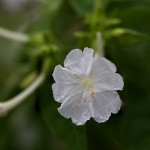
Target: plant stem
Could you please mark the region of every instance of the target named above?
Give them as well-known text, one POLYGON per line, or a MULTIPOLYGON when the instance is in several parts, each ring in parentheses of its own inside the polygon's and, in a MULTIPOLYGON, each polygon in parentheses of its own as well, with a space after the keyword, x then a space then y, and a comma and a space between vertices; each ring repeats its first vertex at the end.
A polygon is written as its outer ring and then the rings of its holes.
POLYGON ((5 38, 17 41, 23 42, 27 42, 29 39, 29 38, 26 34, 12 31, 4 28, 0 27, 0 36, 1 36, 5 38))
POLYGON ((27 88, 19 94, 13 98, 5 102, 1 102, 0 105, 0 116, 3 116, 4 115, 17 106, 22 102, 37 89, 43 82, 45 78, 45 76, 42 72, 42 74, 40 74, 34 82, 27 88))
POLYGON ((43 64, 42 71, 41 69, 41 73, 35 80, 35 81, 23 91, 13 98, 8 100, 4 102, 0 102, 0 116, 2 116, 6 114, 21 103, 22 102, 36 90, 44 81, 48 72, 50 63, 51 62, 49 58, 46 58, 43 64))

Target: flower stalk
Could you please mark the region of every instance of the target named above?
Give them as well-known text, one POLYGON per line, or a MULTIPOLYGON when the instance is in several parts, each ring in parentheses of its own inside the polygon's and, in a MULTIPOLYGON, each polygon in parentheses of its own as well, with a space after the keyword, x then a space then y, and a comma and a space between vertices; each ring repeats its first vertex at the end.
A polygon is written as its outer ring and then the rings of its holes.
POLYGON ((30 39, 29 38, 26 34, 12 31, 4 28, 0 27, 0 36, 1 36, 8 39, 21 42, 26 42, 30 39))
POLYGON ((103 57, 104 56, 104 52, 103 43, 102 36, 101 32, 98 31, 96 35, 97 43, 97 47, 98 55, 103 57))
POLYGON ((43 82, 45 78, 44 74, 40 74, 37 78, 32 84, 19 94, 13 98, 5 102, 1 102, 0 105, 0 116, 2 116, 6 114, 11 110, 17 106, 22 102, 36 90, 43 82))
POLYGON ((32 81, 34 82, 30 84, 32 85, 30 85, 23 91, 16 96, 4 102, 0 102, 0 116, 3 116, 16 107, 21 103, 35 91, 44 81, 46 77, 48 71, 49 63, 50 65, 50 60, 48 59, 46 59, 43 65, 42 71, 40 75, 39 73, 39 76, 34 80, 36 81, 32 81))

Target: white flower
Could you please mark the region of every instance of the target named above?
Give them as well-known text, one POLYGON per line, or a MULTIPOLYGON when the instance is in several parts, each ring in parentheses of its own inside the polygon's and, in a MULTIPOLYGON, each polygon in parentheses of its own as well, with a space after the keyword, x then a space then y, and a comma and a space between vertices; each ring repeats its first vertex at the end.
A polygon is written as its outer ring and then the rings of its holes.
POLYGON ((107 121, 112 113, 114 114, 117 113, 121 106, 121 101, 118 94, 115 90, 122 90, 124 85, 123 79, 116 71, 116 66, 108 60, 103 57, 93 58, 94 49, 89 48, 85 48, 83 52, 81 50, 77 49, 72 50, 67 56, 64 63, 64 67, 57 65, 54 70, 53 77, 56 82, 52 86, 54 98, 56 101, 62 103, 58 110, 60 114, 66 118, 71 118, 73 123, 77 125, 83 125, 88 120, 92 117, 99 123, 107 121))

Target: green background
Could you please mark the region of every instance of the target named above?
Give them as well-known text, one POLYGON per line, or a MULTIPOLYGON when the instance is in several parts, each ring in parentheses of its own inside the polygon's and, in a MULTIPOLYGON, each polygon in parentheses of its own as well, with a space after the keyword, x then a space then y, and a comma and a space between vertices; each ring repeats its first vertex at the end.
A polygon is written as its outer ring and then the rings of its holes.
POLYGON ((41 70, 41 66, 47 57, 51 62, 47 70, 47 77, 42 86, 25 101, 5 116, 0 118, 0 150, 87 150, 150 150, 150 39, 150 0, 56 0, 34 1, 26 2, 20 9, 10 10, 0 3, 0 26, 15 31, 27 33, 32 39, 27 43, 16 42, 0 37, 0 101, 7 100, 22 91, 28 85, 24 85, 30 77, 34 72, 37 76, 41 70), (117 115, 112 115, 106 123, 99 124, 92 119, 83 126, 78 127, 72 124, 71 120, 64 119, 57 111, 59 104, 53 99, 51 86, 54 82, 52 75, 54 68, 58 63, 62 65, 67 53, 75 48, 93 47, 98 54, 96 47, 96 34, 98 31, 102 32, 105 52, 106 57, 116 64, 119 73, 123 76, 125 85, 123 91, 119 92, 121 98, 123 102, 123 106, 117 115), (122 32, 117 32, 119 28, 122 32))

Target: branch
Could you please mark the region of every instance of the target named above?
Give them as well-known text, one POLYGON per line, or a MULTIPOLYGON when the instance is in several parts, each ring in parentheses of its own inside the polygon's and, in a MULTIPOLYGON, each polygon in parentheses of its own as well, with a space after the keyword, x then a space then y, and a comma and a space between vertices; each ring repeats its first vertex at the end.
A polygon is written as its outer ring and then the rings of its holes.
POLYGON ((1 102, 0 105, 0 116, 2 116, 6 114, 11 110, 17 106, 22 102, 36 90, 43 82, 45 78, 45 74, 43 73, 44 74, 40 74, 34 82, 27 88, 19 94, 13 98, 5 102, 1 102))
POLYGON ((26 42, 30 39, 29 38, 26 34, 12 31, 4 28, 0 27, 0 36, 1 36, 8 39, 22 42, 26 42))

